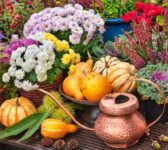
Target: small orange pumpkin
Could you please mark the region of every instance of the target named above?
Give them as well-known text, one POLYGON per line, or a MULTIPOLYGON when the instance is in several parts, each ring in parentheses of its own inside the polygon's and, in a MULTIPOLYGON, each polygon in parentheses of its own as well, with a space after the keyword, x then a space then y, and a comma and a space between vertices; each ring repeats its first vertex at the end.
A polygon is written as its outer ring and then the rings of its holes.
POLYGON ((94 72, 93 72, 89 74, 84 78, 81 86, 82 92, 85 98, 89 101, 97 101, 101 100, 101 98, 107 94, 108 94, 112 91, 112 87, 106 77, 98 73, 94 72))
POLYGON ((58 139, 63 138, 66 134, 71 133, 73 133, 77 131, 77 127, 75 125, 71 124, 67 124, 64 122, 59 120, 53 119, 47 119, 43 121, 41 125, 41 133, 43 137, 47 138, 58 139))
POLYGON ((0 121, 4 126, 8 127, 18 122, 28 116, 32 114, 37 112, 35 105, 28 99, 23 97, 18 97, 20 98, 10 99, 12 100, 7 100, 1 105, 0 110, 0 121))

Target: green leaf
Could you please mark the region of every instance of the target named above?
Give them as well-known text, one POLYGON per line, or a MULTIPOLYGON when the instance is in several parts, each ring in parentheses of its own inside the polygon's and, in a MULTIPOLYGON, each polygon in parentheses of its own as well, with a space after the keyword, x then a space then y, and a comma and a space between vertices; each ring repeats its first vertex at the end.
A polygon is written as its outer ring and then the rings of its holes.
POLYGON ((17 135, 27 129, 31 127, 37 120, 40 116, 42 114, 38 113, 35 113, 37 114, 33 114, 29 116, 17 123, 11 126, 0 132, 0 139, 12 136, 17 135))
POLYGON ((30 80, 34 82, 35 84, 37 80, 36 73, 34 71, 30 73, 30 80))
POLYGON ((164 22, 164 17, 161 15, 160 15, 156 17, 156 21, 160 24, 159 25, 163 26, 164 22))
POLYGON ((18 140, 21 141, 22 141, 27 139, 33 135, 39 128, 41 124, 48 116, 51 110, 52 109, 49 109, 47 110, 43 113, 41 114, 43 115, 39 116, 38 120, 33 124, 21 139, 18 140))

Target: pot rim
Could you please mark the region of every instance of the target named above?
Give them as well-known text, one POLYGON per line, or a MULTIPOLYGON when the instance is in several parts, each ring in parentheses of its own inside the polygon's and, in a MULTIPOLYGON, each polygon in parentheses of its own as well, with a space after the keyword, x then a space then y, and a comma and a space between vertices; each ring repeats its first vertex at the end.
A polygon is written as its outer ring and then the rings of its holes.
POLYGON ((106 21, 107 24, 130 24, 128 23, 127 23, 123 20, 120 18, 107 18, 106 21))

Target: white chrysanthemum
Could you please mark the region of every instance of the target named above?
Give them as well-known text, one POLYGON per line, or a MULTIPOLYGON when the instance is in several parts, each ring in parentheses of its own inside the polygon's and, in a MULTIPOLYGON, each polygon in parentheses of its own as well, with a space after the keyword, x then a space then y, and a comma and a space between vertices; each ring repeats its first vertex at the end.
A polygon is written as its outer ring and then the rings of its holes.
POLYGON ((9 82, 10 78, 9 74, 8 73, 4 73, 2 77, 2 81, 6 83, 9 82))
POLYGON ((44 51, 42 51, 38 54, 37 58, 40 60, 41 60, 45 61, 48 60, 48 53, 44 51))
POLYGON ((43 47, 45 46, 41 45, 39 46, 40 50, 43 50, 43 47))
POLYGON ((9 75, 12 77, 14 77, 16 72, 16 68, 11 66, 8 70, 9 75))
POLYGON ((16 63, 14 59, 10 59, 10 66, 15 67, 16 67, 16 63))
POLYGON ((18 88, 22 88, 22 83, 18 80, 16 79, 14 82, 15 86, 18 88))
POLYGON ((25 53, 26 48, 24 47, 20 47, 16 50, 19 55, 23 53, 24 51, 25 53))
POLYGON ((11 59, 16 60, 17 58, 18 56, 19 58, 19 53, 17 51, 13 51, 11 57, 11 59))
POLYGON ((17 70, 15 75, 17 79, 22 80, 25 75, 25 73, 22 69, 18 69, 20 70, 17 70))
MULTIPOLYGON (((37 65, 36 69, 35 67, 35 72, 37 75, 40 74, 45 74, 47 71, 48 70, 44 67, 43 66, 45 65, 41 64, 39 65, 37 65)), ((46 61, 46 63, 47 63, 47 62, 46 61)), ((44 62, 44 64, 45 64, 45 63, 44 62)))
POLYGON ((53 64, 49 62, 47 63, 45 63, 44 66, 47 70, 50 70, 51 69, 53 64))
POLYGON ((55 59, 55 53, 50 53, 48 54, 49 60, 50 62, 50 60, 54 61, 55 59))
POLYGON ((19 66, 22 66, 23 62, 24 63, 22 58, 20 57, 19 56, 16 60, 16 64, 19 66))
POLYGON ((31 88, 35 89, 39 88, 39 85, 37 84, 35 84, 31 86, 33 87, 31 88))
POLYGON ((23 71, 28 73, 32 71, 33 68, 30 66, 30 63, 26 62, 22 64, 22 67, 23 71))
POLYGON ((43 42, 44 46, 42 47, 44 47, 47 48, 45 47, 54 48, 55 47, 54 43, 51 41, 47 40, 43 42))
POLYGON ((47 74, 45 73, 43 74, 38 74, 37 77, 38 82, 43 82, 47 80, 47 74))
POLYGON ((24 91, 29 91, 33 89, 33 87, 32 83, 31 83, 27 80, 28 81, 23 81, 22 85, 22 89, 26 90, 24 91))
POLYGON ((34 45, 30 45, 28 46, 26 52, 28 50, 37 49, 39 47, 37 45, 33 44, 34 45))

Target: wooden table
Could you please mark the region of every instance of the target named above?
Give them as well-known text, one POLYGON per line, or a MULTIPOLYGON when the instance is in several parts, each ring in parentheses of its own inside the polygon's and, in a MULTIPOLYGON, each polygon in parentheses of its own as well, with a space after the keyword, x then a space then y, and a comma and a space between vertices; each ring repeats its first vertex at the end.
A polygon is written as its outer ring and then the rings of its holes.
MULTIPOLYGON (((63 139, 66 141, 67 141, 70 139, 77 139, 79 142, 79 148, 76 149, 79 150, 113 150, 113 149, 108 147, 101 141, 96 137, 94 133, 87 131, 80 129, 82 130, 80 130, 74 134, 68 135, 63 139)), ((16 147, 27 150, 51 150, 54 148, 50 147, 48 148, 44 147, 40 144, 40 140, 29 139, 23 142, 19 142, 16 140, 20 137, 12 137, 12 138, 0 140, 0 143, 3 144, 10 145, 14 147, 16 147)), ((158 124, 152 127, 151 130, 151 134, 153 138, 158 140, 158 136, 161 134, 163 134, 168 135, 168 123, 164 123, 166 124, 158 124)), ((138 144, 135 145, 125 150, 150 150, 152 149, 150 140, 147 136, 143 136, 138 144)), ((161 146, 162 146, 162 150, 168 150, 168 143, 164 143, 160 142, 161 146)), ((0 130, 1 130, 5 127, 0 126, 0 130)), ((87 123, 84 124, 88 125, 87 123)))

